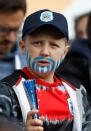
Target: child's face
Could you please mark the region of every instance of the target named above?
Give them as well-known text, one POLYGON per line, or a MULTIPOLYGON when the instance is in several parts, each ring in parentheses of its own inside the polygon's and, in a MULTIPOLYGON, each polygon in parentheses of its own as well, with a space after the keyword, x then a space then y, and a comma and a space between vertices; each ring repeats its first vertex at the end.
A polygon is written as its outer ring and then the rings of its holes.
MULTIPOLYGON (((52 31, 51 33, 44 31, 40 31, 30 36, 27 36, 25 42, 25 46, 27 53, 27 54, 30 59, 29 58, 30 66, 36 74, 37 73, 45 74, 47 73, 54 72, 56 67, 57 67, 58 62, 60 65, 60 63, 66 52, 66 39, 64 38, 58 38, 54 37, 54 33, 52 31)), ((56 34, 57 36, 57 31, 56 34)), ((24 53, 26 54, 25 51, 24 53)))

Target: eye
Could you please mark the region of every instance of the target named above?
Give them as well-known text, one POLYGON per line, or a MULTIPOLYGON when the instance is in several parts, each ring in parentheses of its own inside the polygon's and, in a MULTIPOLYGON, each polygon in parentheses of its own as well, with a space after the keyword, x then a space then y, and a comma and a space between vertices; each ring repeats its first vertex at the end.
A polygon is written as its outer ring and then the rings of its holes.
POLYGON ((38 41, 36 41, 31 44, 35 45, 40 45, 40 42, 38 41))
POLYGON ((51 46, 54 47, 59 47, 59 45, 54 43, 51 43, 51 46))

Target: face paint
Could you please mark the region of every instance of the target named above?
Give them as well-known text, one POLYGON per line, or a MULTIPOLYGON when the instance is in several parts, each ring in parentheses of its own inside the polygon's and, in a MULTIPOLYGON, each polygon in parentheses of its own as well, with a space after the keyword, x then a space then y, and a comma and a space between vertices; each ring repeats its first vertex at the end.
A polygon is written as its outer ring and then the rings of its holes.
POLYGON ((58 61, 57 60, 56 69, 57 69, 62 62, 62 55, 58 61))
POLYGON ((27 48, 25 48, 25 55, 27 62, 27 66, 31 67, 30 66, 31 60, 28 54, 27 48))
POLYGON ((61 57, 56 63, 53 59, 49 58, 51 57, 45 58, 41 56, 37 57, 34 59, 30 56, 28 54, 27 48, 25 48, 25 54, 27 62, 28 67, 32 68, 34 71, 41 73, 47 73, 51 71, 52 73, 57 67, 58 69, 58 67, 62 61, 62 55, 61 57), (46 63, 49 63, 45 65, 47 66, 40 66, 39 61, 46 61, 46 63))

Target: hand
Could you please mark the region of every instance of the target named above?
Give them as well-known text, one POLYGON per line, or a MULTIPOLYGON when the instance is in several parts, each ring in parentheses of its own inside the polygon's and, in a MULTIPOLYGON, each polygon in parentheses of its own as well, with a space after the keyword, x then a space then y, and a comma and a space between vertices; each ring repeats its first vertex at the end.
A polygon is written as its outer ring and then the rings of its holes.
POLYGON ((39 119, 35 118, 34 120, 34 114, 39 112, 37 111, 39 110, 32 110, 28 113, 26 123, 26 127, 28 131, 43 131, 43 120, 44 118, 43 117, 39 117, 39 119))

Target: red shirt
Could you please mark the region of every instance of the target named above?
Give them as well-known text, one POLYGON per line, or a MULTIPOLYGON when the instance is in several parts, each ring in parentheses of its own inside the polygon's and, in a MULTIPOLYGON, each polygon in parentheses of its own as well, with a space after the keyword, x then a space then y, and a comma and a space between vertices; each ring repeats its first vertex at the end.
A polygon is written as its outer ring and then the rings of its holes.
POLYGON ((57 120, 59 121, 68 119, 72 120, 73 118, 73 112, 72 103, 68 93, 65 89, 64 85, 62 84, 61 80, 57 79, 55 75, 54 77, 55 81, 54 83, 48 83, 36 78, 26 69, 28 68, 24 68, 22 71, 31 79, 36 79, 36 85, 37 95, 38 101, 39 111, 39 115, 41 116, 45 116, 48 121, 53 121, 57 120))

